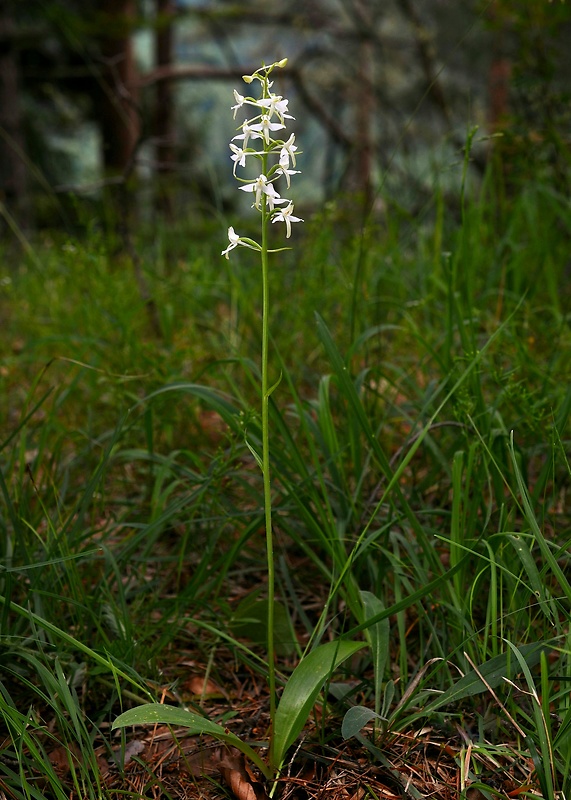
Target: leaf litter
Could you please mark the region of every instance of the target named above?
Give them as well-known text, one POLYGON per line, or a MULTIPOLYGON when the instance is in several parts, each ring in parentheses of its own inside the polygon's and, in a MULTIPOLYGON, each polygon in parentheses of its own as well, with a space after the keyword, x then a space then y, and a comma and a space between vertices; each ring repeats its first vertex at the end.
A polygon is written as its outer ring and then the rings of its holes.
MULTIPOLYGON (((185 728, 175 729, 165 726, 129 729, 124 749, 116 745, 111 758, 104 759, 104 747, 96 748, 97 761, 109 797, 172 798, 179 800, 217 800, 230 797, 239 800, 268 800, 270 796, 285 800, 378 800, 434 798, 438 800, 455 800, 463 794, 467 800, 480 800, 485 797, 513 798, 525 793, 540 796, 532 759, 504 742, 500 748, 483 747, 472 738, 477 723, 467 711, 462 719, 456 712, 446 723, 429 725, 420 718, 416 729, 386 732, 373 746, 374 725, 367 725, 354 739, 343 741, 341 734, 341 716, 319 700, 299 742, 292 747, 274 792, 234 748, 223 746, 206 736, 190 736, 185 728)), ((231 652, 220 647, 216 654, 216 679, 198 676, 199 660, 187 652, 165 669, 169 687, 178 680, 185 706, 192 694, 210 719, 222 719, 230 731, 250 741, 263 741, 268 732, 268 698, 264 678, 247 665, 238 663, 231 652)), ((164 692, 171 702, 176 702, 173 694, 164 692)))

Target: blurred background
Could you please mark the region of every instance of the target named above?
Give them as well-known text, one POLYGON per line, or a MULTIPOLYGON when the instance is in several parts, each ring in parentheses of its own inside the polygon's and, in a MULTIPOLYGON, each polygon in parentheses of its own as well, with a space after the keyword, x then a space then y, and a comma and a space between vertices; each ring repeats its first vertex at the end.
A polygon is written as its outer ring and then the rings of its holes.
POLYGON ((413 215, 437 188, 445 197, 459 182, 451 180, 471 131, 470 169, 476 182, 494 158, 509 186, 534 176, 568 192, 571 133, 570 74, 571 4, 544 0, 468 0, 459 4, 441 0, 249 0, 2 0, 0 12, 0 234, 9 238, 47 227, 86 228, 96 220, 172 221, 189 214, 205 218, 238 211, 240 201, 232 175, 228 144, 240 120, 232 120, 233 87, 242 91, 241 75, 263 64, 288 56, 288 67, 280 73, 275 91, 289 97, 296 135, 303 149, 302 173, 292 191, 296 205, 309 210, 337 197, 350 198, 380 213, 387 202, 397 203, 413 215))

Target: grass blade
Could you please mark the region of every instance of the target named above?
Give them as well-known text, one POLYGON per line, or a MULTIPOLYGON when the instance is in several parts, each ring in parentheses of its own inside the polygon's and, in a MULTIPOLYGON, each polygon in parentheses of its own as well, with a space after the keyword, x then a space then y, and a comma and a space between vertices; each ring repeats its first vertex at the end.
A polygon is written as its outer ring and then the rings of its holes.
MULTIPOLYGON (((514 658, 511 653, 505 653, 497 656, 484 663, 475 670, 469 672, 424 709, 427 714, 451 703, 456 703, 468 697, 487 691, 489 686, 493 689, 502 684, 505 678, 511 679, 512 675, 520 669, 514 669, 514 658), (481 678, 485 678, 485 684, 481 678)), ((535 666, 540 660, 542 652, 549 648, 549 642, 538 642, 523 645, 518 648, 511 644, 512 649, 517 652, 519 665, 526 664, 528 668, 535 666)))
POLYGON ((532 505, 530 496, 524 481, 515 451, 513 430, 510 435, 509 450, 518 488, 521 498, 525 518, 531 530, 540 549, 546 565, 550 567, 568 601, 571 602, 571 585, 552 552, 550 546, 542 532, 536 518, 532 505))

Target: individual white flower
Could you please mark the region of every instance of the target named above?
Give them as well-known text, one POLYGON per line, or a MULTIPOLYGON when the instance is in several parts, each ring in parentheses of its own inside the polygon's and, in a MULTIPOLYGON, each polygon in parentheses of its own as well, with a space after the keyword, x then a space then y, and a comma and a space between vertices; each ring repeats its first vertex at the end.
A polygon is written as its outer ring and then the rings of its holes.
POLYGON ((240 236, 236 234, 234 229, 231 225, 228 230, 229 246, 225 250, 220 253, 228 259, 229 259, 229 254, 231 250, 237 247, 240 243, 240 236))
POLYGON ((229 227, 228 230, 229 246, 220 254, 229 259, 229 252, 240 245, 241 246, 260 251, 260 245, 251 239, 237 235, 233 227, 229 227))
POLYGON ((284 202, 275 189, 264 174, 260 174, 254 182, 239 187, 242 191, 255 193, 255 199, 254 206, 259 209, 262 195, 266 195, 270 209, 270 210, 274 210, 275 204, 284 202))
POLYGON ((284 176, 286 180, 287 186, 290 189, 290 176, 296 174, 300 174, 300 170, 294 170, 288 169, 285 163, 284 164, 280 164, 275 167, 275 174, 280 174, 284 176))
POLYGON ((248 105, 260 108, 264 108, 259 101, 248 97, 243 96, 234 89, 234 95, 236 102, 235 106, 231 106, 231 110, 234 112, 233 117, 236 118, 236 112, 245 105, 248 105))
POLYGON ((275 112, 283 125, 285 118, 291 119, 295 119, 294 117, 287 113, 288 100, 279 95, 271 94, 269 98, 265 99, 261 99, 257 101, 257 105, 267 109, 270 118, 275 112))
POLYGON ((234 112, 233 117, 235 120, 237 110, 243 106, 246 101, 245 97, 241 95, 234 89, 234 96, 236 101, 236 105, 232 106, 231 109, 234 112))
POLYGON ((259 208, 262 194, 267 193, 267 177, 261 173, 255 181, 239 187, 241 191, 255 193, 255 201, 254 203, 255 207, 259 208))
POLYGON ((276 205, 284 204, 290 202, 285 198, 281 198, 271 183, 268 183, 266 192, 265 193, 268 199, 268 204, 270 211, 273 211, 276 205))
POLYGON ((282 144, 281 147, 279 161, 280 165, 286 167, 286 170, 289 167, 290 159, 294 167, 296 166, 296 158, 295 154, 298 148, 294 143, 296 134, 292 133, 287 141, 282 144))
POLYGON ((304 220, 293 215, 294 206, 292 202, 291 202, 284 208, 279 210, 272 219, 272 223, 282 221, 286 223, 286 238, 291 237, 291 222, 303 222, 304 220))
POLYGON ((240 147, 238 147, 231 142, 230 141, 229 146, 232 151, 231 159, 234 162, 233 173, 236 178, 236 168, 238 165, 242 167, 246 167, 246 157, 253 155, 262 155, 264 154, 256 151, 247 151, 240 147))
POLYGON ((243 148, 244 150, 247 146, 250 138, 255 139, 262 138, 262 134, 257 131, 254 127, 249 125, 248 122, 244 122, 241 127, 242 133, 237 135, 233 137, 232 141, 239 140, 243 139, 243 148))
POLYGON ((267 115, 262 115, 260 122, 250 126, 251 131, 258 132, 263 136, 265 142, 269 147, 270 141, 270 132, 285 128, 285 125, 281 123, 274 123, 270 121, 270 117, 267 115))
POLYGON ((230 141, 229 146, 233 153, 231 156, 231 158, 234 163, 233 172, 234 176, 236 176, 236 168, 238 165, 245 168, 247 154, 242 148, 238 147, 231 142, 230 141))

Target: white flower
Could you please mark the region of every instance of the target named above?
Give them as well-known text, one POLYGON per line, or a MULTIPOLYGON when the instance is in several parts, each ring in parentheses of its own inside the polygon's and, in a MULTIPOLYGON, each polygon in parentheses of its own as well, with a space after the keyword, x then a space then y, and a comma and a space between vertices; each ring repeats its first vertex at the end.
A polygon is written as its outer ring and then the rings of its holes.
POLYGON ((275 167, 275 173, 283 175, 286 179, 287 187, 290 188, 290 176, 296 174, 300 174, 300 170, 294 170, 288 169, 286 165, 281 163, 275 167))
POLYGON ((284 204, 290 202, 285 198, 281 198, 271 183, 268 183, 266 193, 268 200, 269 210, 273 211, 276 205, 284 204))
POLYGON ((235 120, 237 110, 243 106, 246 101, 245 97, 241 95, 234 89, 234 96, 236 101, 236 105, 232 106, 231 109, 234 113, 233 116, 235 120))
POLYGON ((236 101, 236 105, 230 107, 233 112, 234 112, 233 117, 236 118, 236 114, 237 110, 241 108, 245 105, 249 105, 261 108, 264 108, 259 101, 253 99, 249 97, 246 97, 240 94, 234 88, 234 96, 236 101))
POLYGON ((239 187, 242 191, 255 193, 255 200, 254 204, 258 209, 260 206, 260 201, 263 194, 267 194, 267 176, 260 174, 256 181, 239 187))
POLYGON ((293 216, 294 205, 291 201, 287 206, 276 213, 272 219, 272 223, 279 221, 285 222, 286 226, 286 238, 289 238, 291 234, 291 222, 303 222, 303 219, 293 216))
POLYGON ((270 144, 270 131, 276 131, 285 128, 285 125, 281 123, 271 123, 269 115, 262 115, 260 123, 255 124, 250 126, 251 131, 260 132, 263 136, 267 146, 270 144))
POLYGON ((241 246, 260 251, 260 245, 251 239, 237 235, 233 227, 229 227, 228 230, 229 246, 220 254, 229 259, 229 252, 238 246, 241 246))
POLYGON ((284 118, 295 119, 294 117, 287 113, 288 100, 282 98, 282 96, 271 94, 269 98, 265 99, 261 99, 257 101, 257 105, 268 110, 268 117, 271 117, 275 112, 283 125, 284 122, 284 118))
POLYGON ((244 122, 244 123, 241 127, 243 133, 236 135, 231 141, 243 139, 243 150, 247 147, 249 138, 255 139, 262 138, 262 134, 257 132, 256 128, 254 126, 250 126, 248 122, 244 122))
POLYGON ((240 244, 241 241, 239 236, 235 232, 233 227, 231 226, 228 230, 229 246, 220 254, 229 259, 229 252, 240 244))
POLYGON ((255 193, 255 199, 254 206, 259 209, 262 195, 266 195, 270 209, 273 210, 276 204, 288 201, 284 201, 278 194, 273 186, 264 174, 260 174, 254 182, 239 187, 242 191, 255 193))
POLYGON ((247 153, 243 149, 238 147, 231 142, 230 141, 229 146, 233 153, 231 156, 231 158, 234 162, 233 172, 236 177, 236 167, 238 166, 245 167, 247 153))
POLYGON ((234 161, 233 173, 236 178, 236 168, 238 165, 242 167, 246 167, 246 157, 253 155, 262 155, 264 154, 256 151, 246 151, 242 148, 238 147, 231 142, 230 141, 229 146, 233 153, 231 156, 232 161, 234 161))
POLYGON ((290 159, 294 167, 296 166, 296 160, 295 153, 298 148, 294 143, 295 141, 295 134, 292 133, 287 141, 282 144, 280 154, 279 161, 280 165, 286 167, 286 170, 289 167, 290 159))

